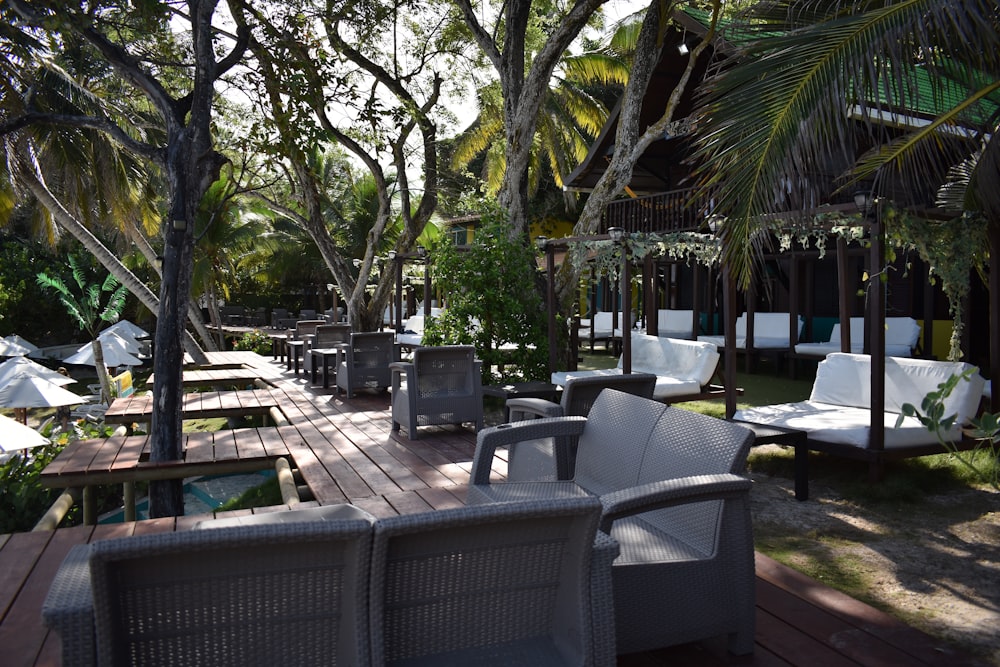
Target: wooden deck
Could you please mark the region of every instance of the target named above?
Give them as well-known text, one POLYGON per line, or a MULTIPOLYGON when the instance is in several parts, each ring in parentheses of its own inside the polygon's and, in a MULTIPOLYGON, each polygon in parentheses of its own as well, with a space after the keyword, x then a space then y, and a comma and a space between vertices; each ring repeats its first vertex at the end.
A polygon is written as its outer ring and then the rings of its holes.
MULTIPOLYGON (((378 516, 426 511, 463 504, 476 435, 461 427, 421 427, 421 438, 414 441, 391 431, 388 395, 363 394, 349 401, 332 390, 311 387, 305 378, 284 370, 284 363, 245 353, 220 353, 214 359, 251 364, 269 381, 288 423, 254 431, 263 443, 262 432, 281 441, 317 500, 305 504, 351 502, 378 516)), ((620 656, 619 665, 634 667, 669 665, 711 666, 715 665, 924 666, 984 665, 883 613, 828 588, 757 553, 757 643, 754 656, 739 659, 726 655, 723 646, 712 643, 691 644, 648 653, 620 656)), ((110 537, 185 529, 211 516, 193 516, 90 527, 86 526, 0 536, 0 641, 4 665, 60 665, 59 640, 41 623, 40 608, 59 563, 73 545, 110 537)), ((240 440, 248 436, 228 434, 221 437, 240 440)), ((504 474, 500 461, 495 473, 504 474)))

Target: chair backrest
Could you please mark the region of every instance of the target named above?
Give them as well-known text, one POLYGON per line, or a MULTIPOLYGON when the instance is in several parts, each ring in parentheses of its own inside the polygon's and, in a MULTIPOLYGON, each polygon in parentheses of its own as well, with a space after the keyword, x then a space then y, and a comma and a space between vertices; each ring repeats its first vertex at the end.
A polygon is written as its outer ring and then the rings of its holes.
POLYGON ((300 340, 306 335, 310 335, 315 333, 317 327, 327 324, 325 320, 311 319, 313 320, 297 320, 295 327, 295 337, 300 340))
POLYGON ((562 652, 561 664, 592 664, 590 560, 601 504, 595 497, 479 505, 383 519, 376 522, 373 545, 370 598, 373 664, 424 658, 425 664, 476 664, 480 651, 493 658, 490 664, 553 664, 562 652), (519 654, 524 643, 549 647, 549 660, 519 654))
POLYGON ((356 369, 384 367, 388 370, 388 364, 394 361, 394 346, 395 334, 391 332, 354 332, 350 334, 351 364, 356 369))
POLYGON ((313 320, 317 319, 317 311, 314 309, 301 309, 298 316, 299 320, 313 320))
POLYGON ((313 348, 322 348, 329 347, 335 344, 350 342, 351 326, 347 324, 327 324, 316 327, 313 348))
POLYGON ((474 346, 451 346, 422 347, 414 350, 412 361, 417 385, 416 390, 419 399, 444 399, 475 395, 476 385, 482 383, 477 370, 474 346))
POLYGON ((372 520, 353 519, 334 522, 319 521, 166 533, 94 542, 90 558, 99 664, 211 664, 215 665, 278 664, 366 664, 368 656, 366 603, 372 529, 372 520))
POLYGON ((652 398, 656 382, 656 376, 651 374, 636 374, 612 376, 574 377, 567 380, 562 393, 561 402, 564 416, 588 416, 594 403, 604 389, 609 388, 647 398, 652 398))
MULTIPOLYGON (((660 337, 645 334, 633 333, 631 337, 631 360, 632 370, 637 373, 647 373, 681 379, 697 380, 700 385, 709 384, 718 367, 720 358, 717 346, 712 343, 660 337)), ((623 368, 623 358, 619 358, 617 368, 623 368)))
POLYGON ((723 420, 664 405, 660 402, 608 389, 599 396, 592 408, 578 446, 575 477, 580 485, 595 493, 605 493, 653 481, 700 474, 743 473, 753 434, 747 429, 723 420))

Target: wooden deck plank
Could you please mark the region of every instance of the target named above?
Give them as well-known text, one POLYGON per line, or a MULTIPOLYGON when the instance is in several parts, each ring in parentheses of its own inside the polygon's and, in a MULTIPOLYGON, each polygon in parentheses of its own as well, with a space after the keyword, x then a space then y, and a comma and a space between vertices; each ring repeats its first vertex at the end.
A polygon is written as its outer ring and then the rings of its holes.
POLYGON ((235 437, 235 442, 238 458, 245 460, 260 458, 266 458, 268 455, 257 429, 239 429, 233 432, 235 437))

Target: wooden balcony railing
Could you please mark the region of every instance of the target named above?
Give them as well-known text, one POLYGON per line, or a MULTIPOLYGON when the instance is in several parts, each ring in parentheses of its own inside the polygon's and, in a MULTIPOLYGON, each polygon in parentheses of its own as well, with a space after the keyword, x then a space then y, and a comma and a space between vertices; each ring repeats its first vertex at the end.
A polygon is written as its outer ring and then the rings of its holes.
POLYGON ((711 199, 704 192, 693 189, 671 191, 643 197, 618 200, 610 203, 604 212, 602 232, 611 227, 622 227, 628 232, 653 233, 666 233, 686 231, 696 231, 707 223, 707 218, 711 211, 711 199))

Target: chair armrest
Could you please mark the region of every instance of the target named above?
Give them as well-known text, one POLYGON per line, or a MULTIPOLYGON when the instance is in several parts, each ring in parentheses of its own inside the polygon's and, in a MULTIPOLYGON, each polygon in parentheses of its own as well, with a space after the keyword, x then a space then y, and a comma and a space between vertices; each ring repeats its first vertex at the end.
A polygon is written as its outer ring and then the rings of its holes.
POLYGON ((523 421, 527 419, 553 417, 562 417, 564 413, 562 405, 545 399, 537 398, 512 398, 505 401, 510 415, 509 422, 523 421))
POLYGON ((609 493, 601 496, 603 509, 600 530, 610 533, 613 522, 620 518, 672 506, 702 501, 733 498, 748 494, 753 482, 750 479, 729 473, 700 475, 653 482, 609 493))
POLYGON ((89 565, 90 545, 77 545, 70 550, 56 574, 42 608, 42 616, 46 625, 57 632, 62 642, 62 664, 67 665, 96 665, 96 635, 89 565))
POLYGON ((407 385, 411 387, 415 382, 414 378, 415 368, 411 362, 392 361, 389 365, 389 369, 391 373, 391 387, 393 392, 397 391, 401 385, 400 381, 402 374, 406 376, 407 385))
POLYGON ((503 424, 481 430, 477 435, 477 444, 470 477, 470 484, 488 484, 493 458, 497 448, 515 446, 520 442, 551 437, 577 437, 582 433, 587 421, 585 417, 558 417, 503 424))

